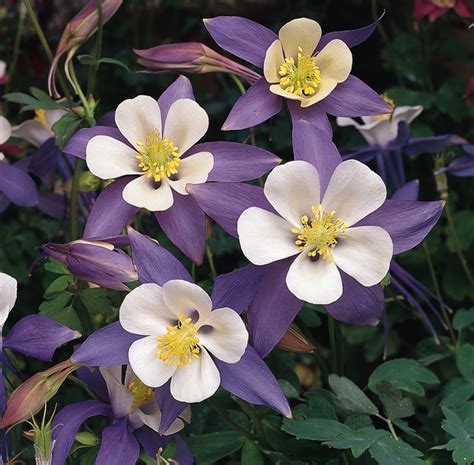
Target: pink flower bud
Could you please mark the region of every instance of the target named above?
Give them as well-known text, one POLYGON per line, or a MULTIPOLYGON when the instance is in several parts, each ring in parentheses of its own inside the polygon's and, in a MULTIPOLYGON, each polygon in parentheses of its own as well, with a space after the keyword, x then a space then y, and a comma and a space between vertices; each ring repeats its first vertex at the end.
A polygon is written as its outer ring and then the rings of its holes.
POLYGON ((278 344, 277 347, 284 350, 292 352, 312 352, 315 350, 315 346, 308 341, 296 325, 291 325, 283 337, 278 344))

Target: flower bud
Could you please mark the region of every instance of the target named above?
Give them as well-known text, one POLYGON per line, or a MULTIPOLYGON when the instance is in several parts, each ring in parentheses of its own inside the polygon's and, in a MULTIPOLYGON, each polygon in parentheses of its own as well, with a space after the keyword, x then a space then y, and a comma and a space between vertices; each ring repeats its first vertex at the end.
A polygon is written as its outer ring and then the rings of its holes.
POLYGON ((48 243, 41 247, 43 256, 51 257, 59 261, 68 267, 71 272, 80 279, 90 282, 109 289, 122 290, 128 290, 128 288, 124 283, 132 282, 138 279, 132 260, 125 252, 117 247, 124 247, 128 242, 122 237, 119 236, 114 238, 109 238, 105 240, 78 240, 63 244, 48 243))
POLYGON ((135 49, 134 52, 139 56, 138 63, 144 66, 149 72, 173 72, 198 73, 221 72, 234 74, 241 77, 251 83, 253 83, 260 78, 260 75, 245 66, 238 63, 216 52, 207 46, 199 42, 187 42, 161 45, 149 49, 139 50, 135 49))
MULTIPOLYGON (((90 0, 86 6, 68 22, 59 40, 49 73, 48 80, 48 87, 50 95, 56 98, 60 97, 55 84, 55 75, 59 60, 67 52, 66 62, 64 66, 67 77, 69 75, 67 66, 79 47, 85 42, 97 31, 99 22, 99 13, 96 0, 90 0)), ((101 0, 103 25, 111 18, 122 4, 122 0, 101 0)))
POLYGON ((278 344, 277 347, 284 350, 292 352, 312 352, 317 348, 307 340, 296 325, 291 325, 287 331, 278 344))
POLYGON ((23 383, 12 392, 8 399, 5 413, 0 422, 0 429, 4 429, 13 426, 26 420, 37 413, 57 392, 68 376, 79 367, 68 360, 60 363, 42 372, 37 373, 23 383))
POLYGON ((79 184, 79 188, 80 192, 94 192, 100 187, 101 181, 99 178, 94 175, 89 171, 84 171, 86 172, 81 173, 79 184))
POLYGON ((36 465, 51 465, 52 461, 52 453, 54 445, 54 442, 52 438, 52 427, 51 427, 55 412, 54 411, 49 420, 46 420, 46 415, 47 409, 45 403, 42 419, 39 425, 34 416, 32 416, 32 420, 28 422, 32 427, 32 430, 24 434, 34 442, 35 459, 36 465))

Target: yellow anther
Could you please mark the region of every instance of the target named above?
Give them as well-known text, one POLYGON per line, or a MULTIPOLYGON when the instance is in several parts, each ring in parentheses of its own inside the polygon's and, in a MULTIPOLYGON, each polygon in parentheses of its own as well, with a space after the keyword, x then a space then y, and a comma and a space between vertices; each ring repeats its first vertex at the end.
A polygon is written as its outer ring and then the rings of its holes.
POLYGON ((52 130, 48 123, 46 119, 46 114, 44 109, 36 109, 35 112, 35 117, 34 119, 40 123, 47 131, 52 133, 52 130))
POLYGON ((134 399, 132 406, 135 409, 140 407, 145 404, 153 397, 154 393, 154 389, 151 388, 142 383, 138 378, 131 380, 127 387, 132 394, 134 399))
POLYGON ((146 136, 145 142, 137 141, 138 153, 136 157, 139 161, 138 166, 145 172, 147 177, 152 178, 155 182, 159 182, 166 177, 170 177, 178 172, 178 168, 181 162, 180 155, 177 147, 175 147, 172 140, 166 138, 162 138, 157 130, 150 130, 146 136))
POLYGON ((307 250, 308 257, 315 257, 318 255, 324 259, 328 258, 330 260, 334 259, 331 251, 336 246, 338 237, 342 235, 347 227, 343 220, 335 218, 336 211, 326 212, 321 205, 311 207, 312 216, 309 219, 307 215, 303 215, 300 220, 302 225, 300 229, 292 228, 291 232, 297 235, 297 239, 295 240, 295 244, 300 251, 307 250))
POLYGON ((305 55, 301 47, 297 47, 299 51, 297 57, 298 61, 296 64, 293 57, 286 58, 284 63, 280 67, 279 74, 281 77, 279 82, 281 87, 288 92, 301 97, 304 96, 310 96, 314 94, 321 81, 320 70, 314 63, 315 57, 305 55))
POLYGON ((166 334, 158 337, 157 352, 158 357, 169 366, 175 364, 179 368, 192 363, 194 359, 199 359, 200 348, 198 347, 199 340, 195 326, 191 318, 180 314, 178 317, 178 322, 176 326, 168 326, 166 334))
POLYGON ((384 93, 380 95, 386 103, 391 106, 391 110, 389 113, 373 116, 372 119, 378 121, 388 120, 391 118, 393 111, 394 110, 396 106, 393 99, 389 98, 387 94, 384 93))

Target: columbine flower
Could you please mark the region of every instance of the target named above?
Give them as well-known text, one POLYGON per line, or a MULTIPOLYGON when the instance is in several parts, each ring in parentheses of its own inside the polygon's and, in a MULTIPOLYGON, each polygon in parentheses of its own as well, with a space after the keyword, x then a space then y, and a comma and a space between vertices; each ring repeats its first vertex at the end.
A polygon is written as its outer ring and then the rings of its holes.
POLYGON ((65 148, 65 152, 86 159, 89 169, 101 179, 119 178, 105 189, 98 198, 89 216, 85 237, 116 236, 142 206, 153 212, 162 229, 172 242, 197 264, 202 263, 205 246, 205 215, 189 194, 186 186, 212 182, 240 182, 258 178, 280 162, 279 158, 264 150, 250 145, 227 142, 210 142, 193 145, 207 132, 208 120, 206 112, 195 102, 190 81, 181 75, 157 100, 147 96, 140 96, 120 104, 115 113, 115 121, 118 127, 97 126, 89 129, 82 129, 73 137, 65 148))
POLYGON ((440 168, 434 171, 435 176, 441 173, 446 172, 459 177, 470 177, 474 176, 474 144, 468 144, 463 146, 463 150, 467 155, 457 158, 451 162, 448 166, 440 168))
POLYGON ((244 252, 251 261, 264 265, 251 264, 226 276, 227 286, 240 290, 233 300, 246 303, 250 338, 252 344, 262 356, 266 355, 281 339, 306 299, 313 302, 326 302, 325 308, 334 318, 352 324, 378 324, 384 306, 383 289, 378 283, 387 271, 392 253, 397 254, 412 248, 420 242, 434 225, 441 214, 443 203, 391 200, 385 200, 386 192, 382 180, 365 166, 354 161, 342 162, 338 150, 325 133, 306 121, 298 121, 293 128, 293 147, 296 161, 277 168, 269 175, 264 189, 254 186, 228 186, 225 190, 213 185, 190 186, 189 192, 207 214, 230 234, 239 237, 244 252))
POLYGON ((474 18, 474 13, 466 0, 417 0, 413 11, 413 15, 415 19, 419 20, 425 17, 428 17, 430 22, 434 22, 439 17, 453 9, 459 17, 474 18))
POLYGON ((329 304, 339 299, 343 291, 339 268, 366 287, 377 285, 387 273, 393 250, 391 238, 385 230, 377 226, 354 226, 361 220, 381 206, 386 198, 386 188, 381 178, 360 162, 354 161, 344 161, 334 170, 324 195, 320 197, 320 181, 317 169, 307 161, 293 161, 274 169, 267 178, 264 191, 266 197, 278 215, 256 207, 245 210, 238 220, 238 235, 244 255, 255 265, 265 265, 289 257, 296 256, 286 275, 286 283, 290 291, 298 298, 314 304, 329 304))
POLYGON ((377 114, 388 111, 387 105, 374 91, 361 81, 350 74, 352 66, 352 55, 349 48, 366 40, 374 30, 378 21, 366 27, 353 31, 334 32, 321 36, 321 26, 315 21, 305 18, 294 19, 283 26, 280 30, 278 36, 270 30, 252 21, 237 17, 218 17, 205 20, 205 25, 212 37, 221 47, 256 66, 263 68, 264 77, 255 82, 241 98, 237 101, 223 126, 224 131, 247 128, 258 124, 273 116, 281 110, 282 98, 287 99, 293 121, 302 119, 311 121, 328 132, 332 131, 325 113, 337 116, 360 116, 364 114, 377 114))
POLYGON ((56 415, 53 424, 53 437, 55 441, 53 452, 53 465, 63 465, 66 461, 78 430, 87 419, 96 416, 108 416, 111 424, 104 428, 96 463, 118 463, 126 465, 134 465, 138 459, 141 444, 150 457, 155 457, 158 449, 174 439, 177 441, 176 458, 184 465, 191 465, 192 455, 184 442, 176 433, 184 427, 183 420, 190 421, 190 408, 184 409, 175 420, 162 431, 163 422, 157 394, 154 389, 147 387, 136 377, 128 365, 123 377, 122 366, 96 368, 91 371, 85 368, 78 370, 78 377, 96 393, 100 400, 88 400, 67 405, 56 415))
POLYGON ((354 126, 366 140, 369 145, 354 147, 346 153, 344 158, 354 158, 364 162, 368 162, 375 159, 378 172, 383 179, 396 190, 406 183, 406 179, 403 159, 403 155, 417 155, 421 153, 435 153, 450 145, 464 143, 466 141, 458 136, 450 134, 439 136, 422 137, 414 138, 410 137, 410 130, 409 126, 415 118, 419 116, 423 110, 423 106, 395 106, 394 101, 384 95, 384 99, 393 107, 390 113, 373 116, 362 116, 362 124, 350 118, 337 117, 337 125, 342 126, 354 126))
POLYGON ((131 333, 145 336, 132 344, 129 351, 130 364, 137 375, 146 385, 154 387, 162 386, 171 378, 171 394, 178 400, 184 402, 199 402, 213 395, 220 385, 220 373, 211 355, 226 363, 236 363, 241 359, 247 346, 248 334, 243 322, 237 313, 229 308, 212 309, 212 302, 207 293, 198 286, 183 280, 170 280, 161 287, 153 283, 143 284, 127 295, 120 309, 120 323, 125 330, 131 333))
POLYGON ((178 401, 175 397, 195 402, 211 395, 220 385, 229 392, 253 404, 263 404, 286 416, 291 417, 289 405, 277 381, 267 366, 251 346, 247 344, 247 332, 237 312, 243 312, 242 300, 236 302, 236 294, 245 300, 249 290, 241 287, 237 293, 233 286, 217 279, 210 299, 202 289, 191 283, 192 279, 188 272, 175 257, 149 238, 129 228, 129 235, 133 259, 142 285, 127 296, 120 311, 120 320, 132 333, 125 330, 119 322, 107 326, 92 334, 74 353, 70 360, 80 365, 105 367, 129 363, 142 382, 151 387, 162 385, 157 390, 158 395, 164 391, 168 393, 166 404, 175 414, 169 414, 165 422, 168 426, 184 408, 185 404, 178 401))

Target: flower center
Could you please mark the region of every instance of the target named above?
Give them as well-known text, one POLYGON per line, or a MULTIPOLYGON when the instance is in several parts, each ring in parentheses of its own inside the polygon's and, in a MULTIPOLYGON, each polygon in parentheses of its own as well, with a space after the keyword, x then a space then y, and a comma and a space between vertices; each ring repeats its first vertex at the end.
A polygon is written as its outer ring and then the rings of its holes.
POLYGON ((294 228, 290 231, 298 236, 295 242, 300 251, 308 250, 307 255, 312 258, 318 255, 325 259, 333 260, 333 255, 330 249, 334 249, 337 243, 337 238, 343 234, 347 226, 342 219, 335 218, 335 211, 329 212, 325 211, 320 203, 319 207, 311 206, 311 218, 304 214, 301 218, 301 229, 294 228))
POLYGON ((319 68, 314 63, 315 58, 304 54, 300 46, 298 48, 297 65, 293 57, 285 58, 285 62, 280 66, 279 75, 281 76, 279 84, 285 90, 298 96, 309 96, 314 94, 321 81, 320 72, 319 68))
POLYGON ((145 172, 147 177, 152 178, 155 182, 159 182, 166 177, 170 177, 178 172, 178 168, 181 162, 177 147, 175 147, 172 140, 165 138, 161 138, 157 129, 148 131, 145 142, 137 141, 138 153, 136 157, 139 161, 139 167, 145 172))
POLYGON ((192 363, 194 359, 199 359, 199 355, 200 349, 198 345, 199 341, 195 325, 192 321, 192 318, 186 318, 182 313, 178 317, 178 322, 176 326, 168 326, 166 334, 158 337, 157 354, 161 360, 165 362, 169 366, 176 364, 179 368, 192 363))
POLYGON ((380 95, 386 103, 391 106, 392 109, 389 113, 373 116, 373 120, 377 121, 388 120, 391 118, 393 111, 394 110, 396 106, 394 100, 390 98, 387 94, 384 93, 380 95))
POLYGON ((40 123, 48 132, 52 132, 46 119, 46 114, 44 109, 36 109, 35 112, 35 117, 34 119, 40 123))
POLYGON ((456 0, 431 0, 431 3, 436 6, 442 8, 452 8, 455 6, 456 0))
POLYGON ((154 395, 154 389, 151 388, 142 383, 138 378, 131 380, 127 387, 132 394, 134 399, 132 405, 133 409, 136 409, 147 403, 154 395))

